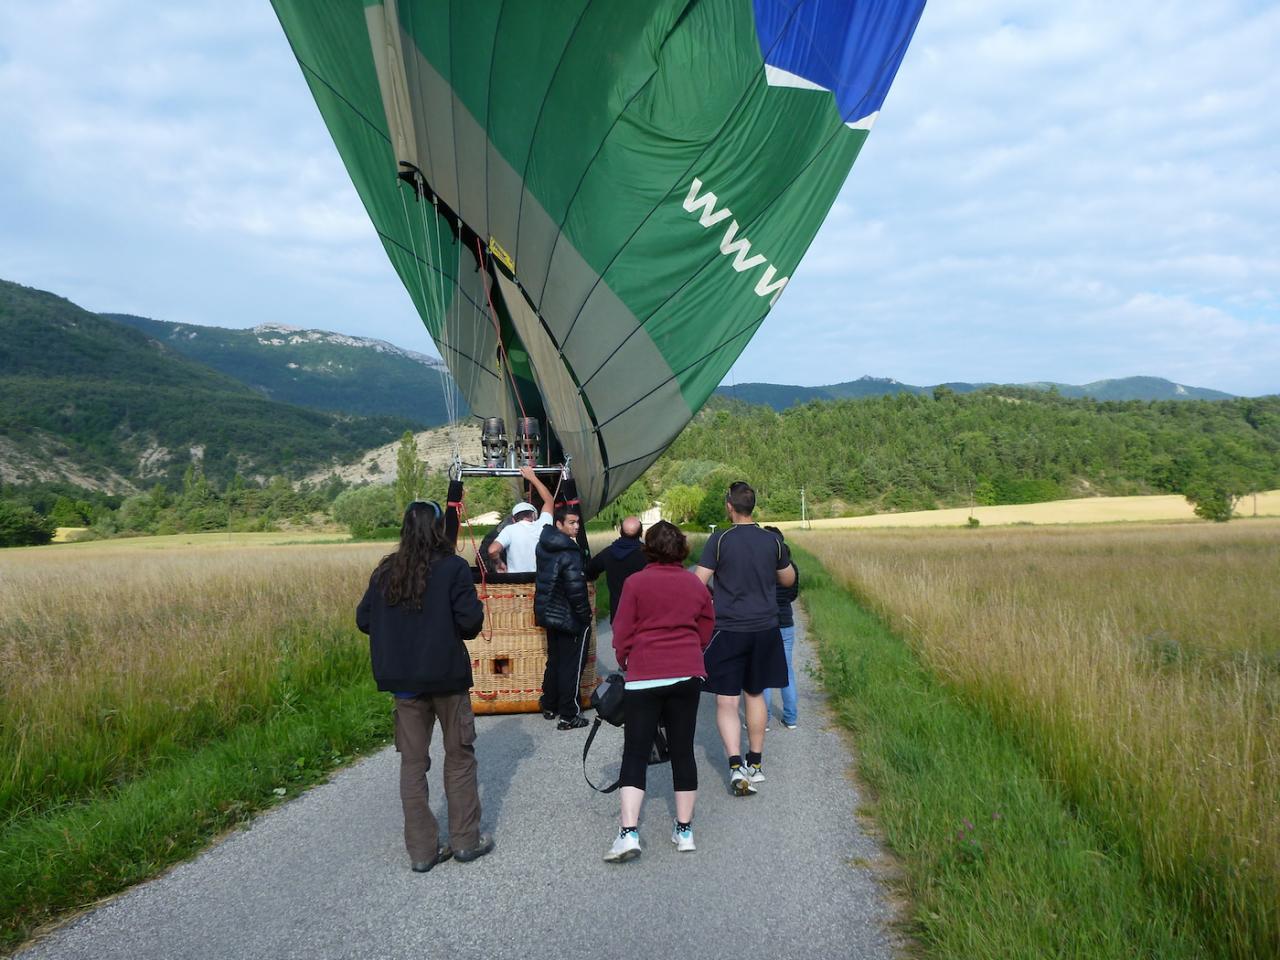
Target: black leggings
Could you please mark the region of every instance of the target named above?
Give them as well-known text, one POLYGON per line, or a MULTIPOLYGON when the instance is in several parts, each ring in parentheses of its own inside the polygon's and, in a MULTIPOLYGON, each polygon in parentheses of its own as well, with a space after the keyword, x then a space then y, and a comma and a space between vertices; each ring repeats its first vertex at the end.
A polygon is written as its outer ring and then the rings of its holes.
POLYGON ((693 746, 702 682, 701 678, 692 678, 679 683, 639 690, 626 689, 624 695, 624 747, 620 778, 620 785, 645 790, 648 761, 660 718, 667 732, 674 789, 680 792, 697 790, 697 770, 693 746))

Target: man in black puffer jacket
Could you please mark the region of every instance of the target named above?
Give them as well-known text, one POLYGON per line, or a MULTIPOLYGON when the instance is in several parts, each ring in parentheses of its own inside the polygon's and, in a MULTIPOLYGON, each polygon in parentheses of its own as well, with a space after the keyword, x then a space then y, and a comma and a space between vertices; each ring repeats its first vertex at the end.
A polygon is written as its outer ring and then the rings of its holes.
POLYGON ((593 617, 589 602, 583 554, 576 540, 580 527, 580 515, 576 506, 558 505, 554 515, 554 524, 543 528, 536 550, 537 568, 534 604, 535 621, 547 630, 547 658, 541 702, 544 718, 559 718, 557 729, 566 730, 584 727, 588 722, 580 713, 578 691, 593 617))

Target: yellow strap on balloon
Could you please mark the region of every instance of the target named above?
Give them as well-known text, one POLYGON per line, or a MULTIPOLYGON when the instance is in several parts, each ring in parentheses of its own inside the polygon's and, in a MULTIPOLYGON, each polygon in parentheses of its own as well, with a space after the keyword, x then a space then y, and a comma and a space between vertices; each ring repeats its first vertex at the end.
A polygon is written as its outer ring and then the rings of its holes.
POLYGON ((495 238, 491 236, 489 242, 489 250, 493 256, 501 262, 514 277, 514 261, 510 254, 501 246, 495 238))

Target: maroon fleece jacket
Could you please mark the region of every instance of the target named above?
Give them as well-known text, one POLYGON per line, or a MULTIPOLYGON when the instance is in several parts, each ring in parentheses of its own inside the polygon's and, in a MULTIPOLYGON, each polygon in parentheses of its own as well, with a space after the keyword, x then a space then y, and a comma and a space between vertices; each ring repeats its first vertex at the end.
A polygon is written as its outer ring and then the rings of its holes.
POLYGON ((628 577, 613 625, 613 644, 618 660, 629 681, 706 676, 703 654, 711 639, 714 623, 714 606, 709 591, 696 575, 677 564, 651 564, 628 577))

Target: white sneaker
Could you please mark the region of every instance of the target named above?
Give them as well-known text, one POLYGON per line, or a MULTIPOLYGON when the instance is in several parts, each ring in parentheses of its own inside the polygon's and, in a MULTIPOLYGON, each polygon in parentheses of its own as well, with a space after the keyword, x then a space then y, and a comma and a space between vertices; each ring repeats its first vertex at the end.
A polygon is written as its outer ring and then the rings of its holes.
POLYGON ((678 852, 691 852, 696 850, 693 837, 691 826, 681 830, 677 822, 673 826, 671 838, 672 843, 675 844, 678 852))
POLYGON ((753 783, 750 775, 745 767, 731 767, 730 791, 737 796, 751 796, 758 792, 753 783))
POLYGON ((638 858, 641 853, 641 846, 638 835, 634 830, 621 831, 604 857, 604 862, 621 863, 638 858))
POLYGON ((745 764, 743 769, 745 770, 752 784, 764 782, 766 778, 761 764, 745 764))

